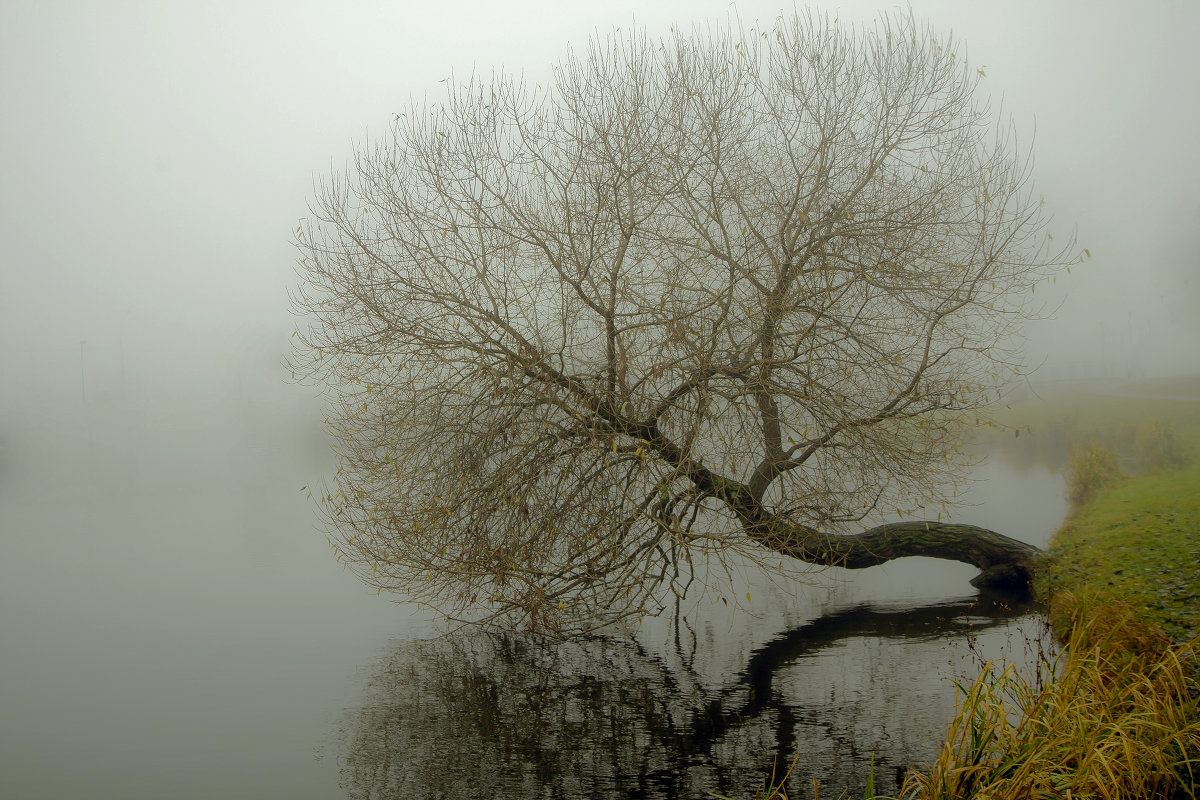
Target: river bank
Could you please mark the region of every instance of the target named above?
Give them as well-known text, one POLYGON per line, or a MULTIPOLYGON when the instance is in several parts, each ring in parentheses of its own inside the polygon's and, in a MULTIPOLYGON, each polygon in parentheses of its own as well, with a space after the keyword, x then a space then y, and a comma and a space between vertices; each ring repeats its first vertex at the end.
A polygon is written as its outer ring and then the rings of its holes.
POLYGON ((1015 404, 1000 416, 1002 424, 1027 430, 1027 452, 1066 472, 1069 491, 1078 502, 1050 542, 1036 591, 1049 608, 1054 631, 1063 639, 1071 632, 1073 598, 1087 597, 1094 608, 1125 604, 1140 623, 1162 631, 1174 643, 1185 643, 1200 633, 1200 376, 1109 387, 1105 392, 1064 394, 1015 404))
POLYGON ((1200 768, 1200 714, 1196 705, 1200 624, 1200 412, 1194 378, 1095 395, 1072 394, 1018 403, 1001 414, 1002 428, 1030 433, 1034 446, 1024 446, 1024 458, 1062 460, 1072 496, 1080 501, 1051 542, 1036 586, 1057 637, 1067 645, 1062 656, 1034 679, 988 668, 967 688, 938 758, 925 772, 913 774, 900 794, 905 798, 1032 797, 1195 798, 1200 768))
MULTIPOLYGON (((964 800, 968 798, 1195 798, 1200 766, 1200 717, 1196 705, 1200 592, 1200 377, 1146 383, 1079 387, 1022 400, 999 411, 975 445, 977 451, 1012 467, 1067 475, 1066 494, 1081 498, 1048 544, 1036 588, 1058 640, 1067 644, 1056 657, 1049 653, 1033 673, 993 661, 972 681, 961 682, 957 711, 934 761, 910 772, 895 796, 907 800, 964 800)), ((777 772, 764 782, 758 796, 774 800, 787 798, 777 772)), ((865 798, 892 798, 869 785, 865 798)), ((1012 496, 1013 504, 1028 502, 1026 497, 1012 496)))
POLYGON ((1200 635, 1200 466, 1194 464, 1185 469, 1126 479, 1075 511, 1056 535, 1047 554, 1046 571, 1039 588, 1050 609, 1052 623, 1060 637, 1069 632, 1071 597, 1089 597, 1095 606, 1127 605, 1141 623, 1162 631, 1169 640, 1180 645, 1200 635))

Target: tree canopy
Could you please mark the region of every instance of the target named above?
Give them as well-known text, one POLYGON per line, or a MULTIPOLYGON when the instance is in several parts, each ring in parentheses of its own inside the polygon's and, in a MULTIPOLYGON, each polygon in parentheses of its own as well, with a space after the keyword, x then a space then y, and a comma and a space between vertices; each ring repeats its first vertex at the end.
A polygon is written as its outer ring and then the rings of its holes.
POLYGON ((617 32, 562 60, 546 88, 503 74, 451 83, 443 102, 412 105, 383 137, 361 145, 351 168, 322 182, 298 238, 301 278, 292 303, 302 317, 292 366, 328 386, 340 467, 320 498, 335 547, 366 581, 464 618, 566 634, 649 613, 693 581, 712 582, 734 561, 790 570, 807 564, 861 567, 904 555, 931 555, 971 562, 990 574, 1022 577, 1033 549, 994 532, 927 519, 962 466, 961 433, 1020 365, 1020 325, 1036 313, 1034 286, 1077 257, 1072 243, 1056 249, 1031 182, 1031 155, 977 95, 979 78, 952 42, 903 15, 855 29, 812 14, 782 17, 769 29, 728 27, 657 39, 617 32))

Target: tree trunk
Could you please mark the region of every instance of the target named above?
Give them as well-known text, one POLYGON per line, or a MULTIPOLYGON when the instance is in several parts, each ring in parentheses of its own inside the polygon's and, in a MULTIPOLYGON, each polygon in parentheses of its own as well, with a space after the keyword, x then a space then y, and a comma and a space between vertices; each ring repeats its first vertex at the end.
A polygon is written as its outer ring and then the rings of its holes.
POLYGON ((1041 552, 1038 548, 990 530, 971 525, 924 521, 908 521, 883 524, 858 534, 827 534, 773 517, 753 521, 745 527, 752 537, 767 548, 810 563, 856 569, 878 565, 897 558, 912 556, 923 556, 959 561, 979 567, 982 572, 971 581, 974 586, 1009 591, 1028 591, 1035 561, 1041 552))
POLYGON ((674 462, 683 466, 693 481, 706 493, 721 499, 739 519, 748 535, 763 547, 812 564, 857 569, 880 565, 896 558, 921 556, 960 561, 977 567, 982 571, 970 582, 976 587, 1025 594, 1030 591, 1034 563, 1041 553, 1039 548, 987 529, 971 525, 916 520, 882 524, 859 534, 826 533, 772 514, 761 502, 761 494, 756 494, 739 482, 723 477, 684 457, 678 457, 674 462))

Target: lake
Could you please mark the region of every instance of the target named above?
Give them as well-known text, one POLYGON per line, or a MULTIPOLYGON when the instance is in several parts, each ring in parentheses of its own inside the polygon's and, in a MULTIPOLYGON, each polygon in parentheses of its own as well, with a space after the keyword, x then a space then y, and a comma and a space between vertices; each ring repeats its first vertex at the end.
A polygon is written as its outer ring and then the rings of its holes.
MULTIPOLYGON (((817 776, 823 797, 861 788, 873 759, 878 787, 888 792, 905 766, 931 760, 955 705, 954 679, 974 676, 984 659, 1036 660, 1045 630, 1039 615, 977 602, 970 566, 910 558, 857 573, 837 570, 772 584, 748 575, 737 590, 753 600, 729 607, 713 596, 686 599, 676 613, 646 621, 634 637, 597 637, 550 646, 520 636, 494 637, 468 632, 444 636, 424 614, 375 595, 338 566, 316 523, 305 489, 329 467, 323 443, 306 416, 250 406, 176 410, 78 406, 52 406, 0 434, 0 796, 49 798, 432 797, 698 797, 709 791, 750 798, 775 759, 801 754, 792 791, 803 798, 817 776)), ((1061 477, 1036 466, 1020 472, 994 460, 979 467, 957 518, 1042 545, 1066 512, 1061 477)))

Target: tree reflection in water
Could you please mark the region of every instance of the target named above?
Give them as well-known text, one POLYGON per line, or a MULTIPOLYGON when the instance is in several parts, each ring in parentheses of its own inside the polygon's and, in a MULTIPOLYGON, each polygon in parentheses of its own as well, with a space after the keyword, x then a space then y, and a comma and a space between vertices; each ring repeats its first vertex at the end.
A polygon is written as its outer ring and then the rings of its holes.
POLYGON ((861 790, 872 756, 881 790, 909 765, 931 760, 953 705, 953 690, 943 676, 931 682, 941 701, 933 703, 910 683, 896 680, 882 659, 855 667, 869 683, 869 698, 838 693, 837 678, 819 671, 846 671, 845 658, 862 660, 863 652, 900 653, 907 644, 944 659, 946 640, 1009 625, 1018 612, 1000 602, 981 600, 902 609, 859 607, 826 616, 785 633, 752 652, 743 671, 722 688, 708 689, 685 667, 673 666, 632 639, 599 637, 551 643, 527 637, 463 631, 440 639, 396 644, 373 672, 362 707, 349 713, 343 730, 342 783, 351 798, 413 798, 704 797, 710 792, 749 797, 776 756, 783 763, 802 753, 790 796, 803 797, 813 775, 833 797, 844 787, 861 790))

